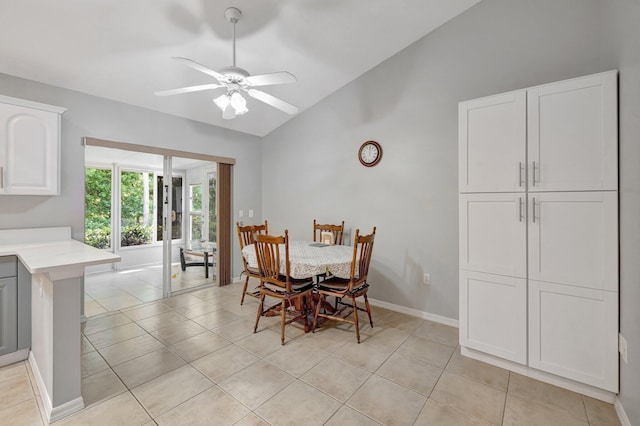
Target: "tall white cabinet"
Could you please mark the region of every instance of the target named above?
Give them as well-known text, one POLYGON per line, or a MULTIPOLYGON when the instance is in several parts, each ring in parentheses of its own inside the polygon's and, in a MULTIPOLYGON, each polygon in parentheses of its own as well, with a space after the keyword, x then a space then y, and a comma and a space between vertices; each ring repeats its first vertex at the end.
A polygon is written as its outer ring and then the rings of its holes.
POLYGON ((462 346, 522 366, 526 371, 547 373, 614 393, 618 391, 618 237, 617 72, 613 71, 459 103, 460 288, 460 341, 462 346))
POLYGON ((65 109, 58 107, 4 96, 0 96, 0 194, 15 195, 59 195, 60 191, 59 183, 60 169, 60 130, 61 116, 65 109))

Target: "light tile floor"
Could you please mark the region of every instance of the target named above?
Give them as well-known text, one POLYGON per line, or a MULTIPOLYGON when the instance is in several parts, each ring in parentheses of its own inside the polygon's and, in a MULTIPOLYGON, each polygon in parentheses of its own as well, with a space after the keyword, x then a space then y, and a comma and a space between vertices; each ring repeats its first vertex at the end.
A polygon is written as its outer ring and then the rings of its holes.
MULTIPOLYGON (((85 317, 89 317, 113 311, 125 309, 162 299, 162 268, 158 266, 120 271, 115 271, 87 274, 85 278, 85 317)), ((172 269, 172 291, 179 291, 206 284, 213 284, 215 279, 210 268, 208 279, 204 277, 204 267, 189 267, 182 272, 179 264, 173 264, 172 269)))
MULTIPOLYGON (((82 328, 82 392, 87 408, 55 425, 376 425, 583 425, 602 426, 619 425, 614 406, 461 356, 458 347, 457 329, 379 308, 373 307, 374 329, 363 321, 361 345, 356 343, 355 334, 349 325, 330 322, 314 333, 305 334, 301 326, 287 326, 286 345, 280 345, 279 318, 261 318, 258 334, 251 333, 258 303, 252 298, 245 299, 245 306, 239 306, 241 283, 201 290, 167 300, 136 306, 89 319, 82 328)), ((43 425, 41 405, 28 364, 22 362, 0 369, 0 425, 43 425)))

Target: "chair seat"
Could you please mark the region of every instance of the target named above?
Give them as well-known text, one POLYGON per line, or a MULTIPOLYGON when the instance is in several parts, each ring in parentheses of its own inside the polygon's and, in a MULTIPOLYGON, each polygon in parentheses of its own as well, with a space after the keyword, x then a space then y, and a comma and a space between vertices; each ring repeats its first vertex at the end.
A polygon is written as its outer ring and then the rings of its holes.
POLYGON ((256 276, 260 276, 260 273, 258 269, 256 268, 250 267, 248 266, 246 270, 246 271, 249 275, 256 276))
MULTIPOLYGON (((313 282, 309 279, 294 279, 290 278, 291 286, 291 290, 295 293, 300 293, 305 292, 313 288, 313 282)), ((281 294, 285 295, 285 289, 279 286, 265 282, 264 283, 268 290, 281 294)))
MULTIPOLYGON (((317 284, 317 290, 322 290, 332 292, 343 292, 347 294, 349 283, 350 280, 337 277, 332 277, 317 284)), ((356 294, 370 286, 366 282, 358 286, 353 288, 349 294, 356 294)))

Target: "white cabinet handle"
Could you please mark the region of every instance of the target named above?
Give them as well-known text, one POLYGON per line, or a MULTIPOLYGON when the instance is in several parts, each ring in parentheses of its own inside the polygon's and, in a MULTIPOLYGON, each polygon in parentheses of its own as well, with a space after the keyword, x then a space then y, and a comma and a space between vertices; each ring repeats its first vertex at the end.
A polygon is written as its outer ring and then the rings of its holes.
POLYGON ((522 222, 523 220, 523 201, 522 197, 519 197, 519 222, 522 222))
POLYGON ((534 196, 532 199, 532 220, 534 224, 536 221, 536 200, 534 196))
POLYGON ((523 164, 524 163, 520 162, 519 163, 518 173, 519 187, 522 187, 523 185, 523 177, 522 179, 523 171, 523 164))

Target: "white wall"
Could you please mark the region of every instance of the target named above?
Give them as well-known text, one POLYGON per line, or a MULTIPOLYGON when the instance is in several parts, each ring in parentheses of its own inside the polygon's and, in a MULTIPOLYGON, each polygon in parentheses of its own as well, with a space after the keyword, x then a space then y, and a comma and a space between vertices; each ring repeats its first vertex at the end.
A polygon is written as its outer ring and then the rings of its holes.
MULTIPOLYGON (((237 164, 233 167, 233 196, 232 201, 234 205, 251 205, 260 214, 261 147, 259 138, 252 136, 92 96, 6 75, 0 73, 0 94, 69 108, 62 117, 61 168, 61 195, 56 197, 30 196, 0 196, 0 229, 58 226, 71 226, 74 239, 82 240, 84 231, 84 148, 81 144, 82 137, 88 136, 101 139, 189 151, 234 158, 237 164)), ((232 276, 239 276, 242 266, 237 245, 232 238, 234 266, 232 276)), ((212 109, 211 114, 218 113, 212 109)))
POLYGON ((636 0, 485 0, 370 71, 264 138, 263 171, 263 210, 274 232, 288 228, 293 238, 310 238, 313 218, 332 223, 344 219, 348 227, 370 231, 371 225, 379 226, 370 275, 372 297, 422 311, 458 319, 458 301, 457 105, 460 101, 612 69, 620 69, 621 327, 629 342, 629 363, 621 367, 621 397, 632 424, 640 423, 640 284, 640 166, 640 29, 640 3, 636 0), (382 143, 384 153, 381 163, 370 170, 361 166, 356 157, 359 145, 370 138, 382 143), (432 284, 428 289, 421 284, 423 271, 431 274, 432 284))

